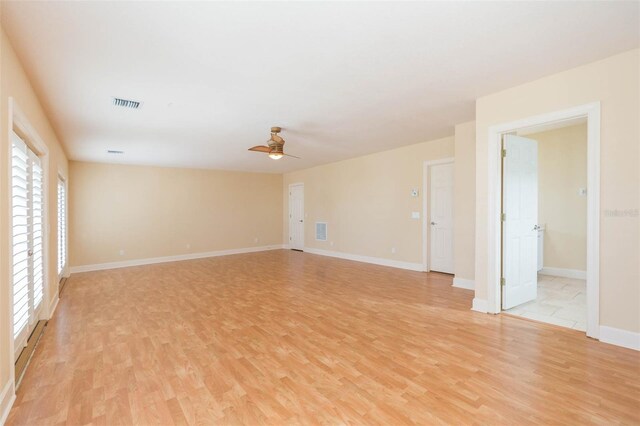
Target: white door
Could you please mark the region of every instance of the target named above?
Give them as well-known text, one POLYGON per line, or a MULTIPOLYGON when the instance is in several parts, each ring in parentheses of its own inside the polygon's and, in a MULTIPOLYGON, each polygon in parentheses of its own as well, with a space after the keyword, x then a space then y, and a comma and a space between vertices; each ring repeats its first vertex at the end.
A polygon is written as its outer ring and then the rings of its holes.
POLYGON ((538 222, 538 179, 537 174, 538 152, 537 141, 513 135, 505 135, 503 145, 503 221, 502 235, 503 239, 502 276, 502 309, 508 309, 537 298, 537 294, 538 222))
POLYGON ((42 307, 44 284, 43 241, 43 172, 39 157, 28 148, 18 135, 12 133, 11 138, 12 146, 11 173, 12 243, 12 261, 11 268, 13 302, 12 306, 15 356, 17 357, 24 347, 39 318, 42 307))
POLYGON ((301 184, 290 186, 289 201, 289 244, 291 249, 300 250, 304 250, 304 186, 301 184))
POLYGON ((454 163, 445 163, 447 164, 434 165, 430 167, 430 207, 429 211, 430 219, 430 270, 452 274, 454 272, 453 249, 453 179, 454 163))

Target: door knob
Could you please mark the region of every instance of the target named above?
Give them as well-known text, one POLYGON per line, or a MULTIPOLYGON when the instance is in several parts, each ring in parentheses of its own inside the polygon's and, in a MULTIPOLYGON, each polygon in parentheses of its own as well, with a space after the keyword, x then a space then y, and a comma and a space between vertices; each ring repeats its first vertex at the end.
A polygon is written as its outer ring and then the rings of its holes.
POLYGON ((300 220, 298 221, 302 223, 303 221, 304 220, 300 220))
POLYGON ((28 250, 28 256, 33 256, 33 250, 28 250))
POLYGON ((432 221, 431 224, 431 225, 435 225, 433 226, 437 225, 437 223, 432 221))
POLYGON ((535 231, 540 229, 540 226, 536 224, 533 229, 535 231))

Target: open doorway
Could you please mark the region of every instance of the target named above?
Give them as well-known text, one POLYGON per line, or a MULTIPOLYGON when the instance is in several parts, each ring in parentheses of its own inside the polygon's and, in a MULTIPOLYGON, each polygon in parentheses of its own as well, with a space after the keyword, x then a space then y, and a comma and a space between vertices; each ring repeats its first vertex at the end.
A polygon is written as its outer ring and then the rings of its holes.
MULTIPOLYGON (((489 127, 488 138, 489 149, 487 182, 488 224, 487 232, 489 237, 489 243, 487 247, 488 267, 486 276, 488 284, 487 313, 502 313, 502 291, 503 287, 502 264, 503 243, 502 234, 502 140, 504 135, 513 134, 529 128, 583 118, 587 118, 587 225, 586 284, 587 314, 586 335, 598 339, 600 334, 599 311, 600 297, 599 293, 600 237, 599 223, 600 219, 600 102, 591 103, 520 119, 510 122, 496 124, 489 127)), ((532 269, 537 272, 537 265, 532 269)))
POLYGON ((587 332, 586 258, 587 254, 587 117, 580 117, 575 119, 529 127, 503 135, 502 202, 502 286, 501 299, 503 311, 517 316, 587 332))

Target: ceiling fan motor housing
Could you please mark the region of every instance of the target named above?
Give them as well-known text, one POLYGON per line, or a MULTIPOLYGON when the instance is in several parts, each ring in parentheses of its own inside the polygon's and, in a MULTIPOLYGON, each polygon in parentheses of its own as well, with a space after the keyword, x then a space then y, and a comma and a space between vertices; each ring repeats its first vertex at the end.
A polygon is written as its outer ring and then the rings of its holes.
POLYGON ((283 154, 283 145, 281 144, 270 144, 269 146, 271 150, 270 153, 276 153, 283 154))

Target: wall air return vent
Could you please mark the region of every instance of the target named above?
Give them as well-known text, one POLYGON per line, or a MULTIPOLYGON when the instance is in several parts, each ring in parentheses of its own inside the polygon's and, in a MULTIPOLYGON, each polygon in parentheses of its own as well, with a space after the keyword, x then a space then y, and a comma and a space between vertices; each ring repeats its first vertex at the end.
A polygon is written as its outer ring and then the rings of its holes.
POLYGON ((327 223, 320 222, 316 222, 316 240, 321 241, 327 241, 327 223))
POLYGON ((114 97, 112 102, 114 106, 115 106, 132 109, 138 109, 141 107, 142 103, 137 101, 118 98, 114 97))

